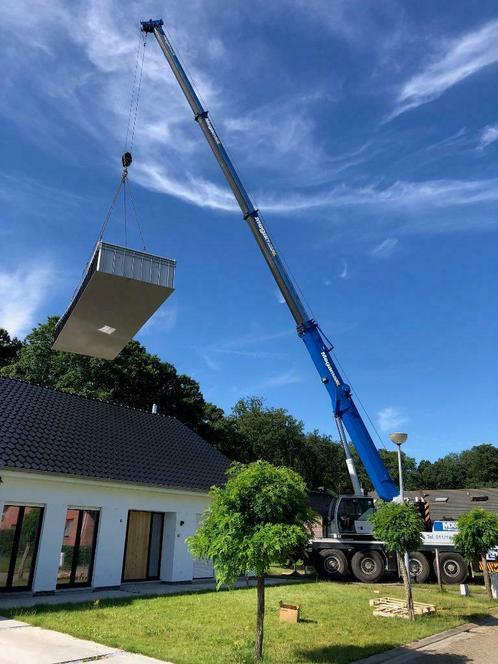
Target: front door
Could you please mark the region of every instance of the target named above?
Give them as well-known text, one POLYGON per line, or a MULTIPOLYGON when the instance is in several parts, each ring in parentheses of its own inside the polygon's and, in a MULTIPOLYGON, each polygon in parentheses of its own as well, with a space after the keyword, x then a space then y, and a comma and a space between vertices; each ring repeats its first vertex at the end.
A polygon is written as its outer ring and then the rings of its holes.
POLYGON ((0 591, 27 590, 31 588, 37 552, 43 512, 43 507, 11 505, 4 506, 0 524, 0 591))
POLYGON ((123 571, 123 581, 133 581, 159 579, 163 530, 164 513, 129 510, 123 571))

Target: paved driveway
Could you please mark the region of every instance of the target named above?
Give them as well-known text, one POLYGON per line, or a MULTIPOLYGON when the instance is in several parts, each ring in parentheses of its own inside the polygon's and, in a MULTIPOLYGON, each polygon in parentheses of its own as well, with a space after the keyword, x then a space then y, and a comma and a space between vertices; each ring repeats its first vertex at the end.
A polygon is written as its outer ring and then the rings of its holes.
POLYGON ((105 664, 166 664, 155 659, 119 650, 50 630, 31 626, 25 623, 0 617, 0 664, 65 664, 91 660, 105 664))
MULTIPOLYGON (((400 647, 359 661, 353 664, 498 664, 498 615, 483 618, 476 623, 470 623, 421 640, 404 647, 400 647)), ((391 618, 387 620, 396 620, 391 618)))

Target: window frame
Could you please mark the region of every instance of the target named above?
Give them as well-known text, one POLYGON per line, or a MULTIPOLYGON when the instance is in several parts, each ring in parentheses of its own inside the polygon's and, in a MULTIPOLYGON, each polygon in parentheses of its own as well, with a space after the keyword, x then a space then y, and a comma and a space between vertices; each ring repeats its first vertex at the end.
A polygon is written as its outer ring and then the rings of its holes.
POLYGON ((13 503, 6 501, 3 505, 2 510, 2 514, 6 507, 17 507, 19 510, 15 528, 10 557, 9 566, 5 585, 0 587, 0 593, 22 592, 31 591, 38 557, 40 539, 45 510, 45 505, 25 503, 22 504, 13 502, 13 503), (26 585, 12 585, 19 550, 19 546, 26 507, 40 510, 34 542, 34 547, 28 582, 26 585))
MULTIPOLYGON (((57 580, 56 589, 60 589, 84 587, 91 587, 93 579, 93 575, 95 558, 97 545, 98 531, 100 519, 100 508, 91 508, 68 506, 66 512, 65 525, 67 521, 67 512, 70 510, 78 511, 78 516, 76 522, 76 533, 72 559, 70 576, 68 583, 61 583, 57 580), (88 567, 88 579, 85 581, 76 581, 76 571, 78 562, 84 514, 86 512, 93 512, 95 515, 95 519, 91 550, 91 554, 88 567)), ((61 553, 64 543, 64 536, 65 528, 64 528, 61 546, 61 553)))

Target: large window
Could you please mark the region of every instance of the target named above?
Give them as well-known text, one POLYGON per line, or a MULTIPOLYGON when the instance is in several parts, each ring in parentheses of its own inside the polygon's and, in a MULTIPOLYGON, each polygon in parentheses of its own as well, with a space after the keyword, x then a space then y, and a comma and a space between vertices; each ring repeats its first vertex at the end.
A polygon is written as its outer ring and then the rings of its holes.
POLYGON ((19 590, 26 590, 31 588, 36 558, 43 511, 43 507, 5 504, 0 523, 0 590, 6 591, 19 590))
POLYGON ((99 514, 98 510, 93 510, 70 508, 67 512, 60 558, 57 587, 65 587, 90 585, 91 583, 99 514))

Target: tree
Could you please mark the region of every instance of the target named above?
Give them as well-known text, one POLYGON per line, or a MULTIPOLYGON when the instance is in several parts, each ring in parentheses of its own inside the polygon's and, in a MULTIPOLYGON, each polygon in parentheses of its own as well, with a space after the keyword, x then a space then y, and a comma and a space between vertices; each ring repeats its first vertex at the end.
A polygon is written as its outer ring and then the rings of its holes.
POLYGON ((261 397, 252 397, 239 400, 234 406, 230 417, 238 433, 245 442, 249 460, 264 459, 271 463, 297 469, 299 465, 304 437, 304 424, 292 416, 284 408, 266 408, 261 397))
POLYGON ((384 541, 387 550, 396 553, 398 565, 403 580, 409 618, 413 620, 415 616, 409 573, 404 562, 404 554, 416 550, 422 543, 421 531, 423 530, 423 520, 413 504, 391 502, 381 504, 370 518, 373 526, 374 537, 379 540, 384 541))
POLYGON ((296 552, 304 547, 309 536, 307 526, 315 518, 308 505, 308 496, 305 483, 300 476, 289 468, 276 467, 262 460, 247 465, 235 464, 228 470, 228 480, 224 487, 213 487, 210 492, 211 504, 200 527, 194 536, 187 540, 194 557, 213 559, 218 589, 223 583, 233 587, 238 577, 251 571, 255 572, 257 579, 257 611, 255 652, 258 659, 262 657, 263 645, 265 602, 265 577, 271 564, 294 558, 296 552))
POLYGON ((460 453, 460 464, 465 473, 465 488, 498 487, 498 448, 491 444, 480 444, 473 447, 460 453))
POLYGON ((342 445, 334 440, 329 436, 321 434, 316 430, 305 435, 302 457, 300 461, 299 471, 307 483, 310 489, 322 488, 334 495, 353 492, 351 481, 346 465, 344 451, 342 445))
POLYGON ((489 549, 498 546, 498 516, 481 508, 476 508, 459 517, 457 521, 458 532, 455 536, 454 541, 455 548, 461 551, 470 564, 479 559, 482 565, 486 591, 489 597, 492 597, 489 572, 487 567, 486 556, 489 549))
POLYGON ((487 443, 476 445, 460 453, 451 453, 433 462, 422 460, 418 466, 418 488, 434 489, 453 488, 453 489, 494 487, 498 487, 498 450, 494 445, 487 443))
MULTIPOLYGON (((407 490, 419 488, 419 477, 416 460, 401 451, 402 459, 404 485, 407 490)), ((389 473, 394 483, 399 485, 399 472, 397 451, 393 450, 379 449, 379 454, 389 473)), ((354 449, 353 456, 361 486, 367 491, 373 491, 374 489, 372 482, 365 471, 362 463, 356 451, 354 449)))
POLYGON ((22 346, 22 342, 16 338, 11 338, 7 330, 0 328, 0 368, 12 362, 15 358, 22 346))
POLYGON ((425 460, 421 461, 418 468, 419 472, 421 488, 432 489, 444 488, 451 489, 458 489, 464 487, 465 470, 462 467, 460 455, 456 453, 451 453, 443 457, 432 463, 425 460))
POLYGON ((265 406, 262 398, 254 396, 237 401, 222 427, 224 440, 221 450, 234 460, 246 463, 260 459, 265 460, 273 464, 287 466, 300 473, 304 479, 309 489, 321 487, 332 493, 352 492, 352 488, 345 462, 342 446, 329 437, 318 432, 304 433, 304 424, 282 408, 270 408, 265 406))

